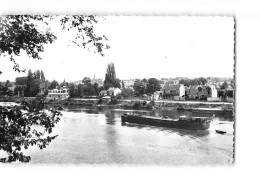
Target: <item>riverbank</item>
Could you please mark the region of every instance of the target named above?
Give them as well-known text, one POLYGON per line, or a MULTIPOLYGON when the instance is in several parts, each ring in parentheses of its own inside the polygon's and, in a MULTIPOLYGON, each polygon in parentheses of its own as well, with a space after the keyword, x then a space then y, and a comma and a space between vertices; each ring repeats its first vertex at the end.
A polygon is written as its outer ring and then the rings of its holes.
POLYGON ((110 99, 112 100, 92 99, 75 99, 71 98, 63 100, 56 100, 44 98, 43 97, 39 98, 23 97, 25 98, 19 97, 8 97, 0 99, 0 101, 5 102, 10 102, 21 103, 22 101, 33 102, 37 102, 42 101, 47 104, 51 105, 64 107, 67 106, 89 106, 104 107, 111 108, 134 109, 153 109, 176 110, 181 110, 203 112, 227 112, 232 113, 234 108, 233 103, 223 102, 218 102, 196 101, 180 101, 164 100, 152 101, 137 99, 131 100, 127 99, 123 100, 119 100, 115 98, 110 99), (209 108, 211 110, 205 110, 209 108))

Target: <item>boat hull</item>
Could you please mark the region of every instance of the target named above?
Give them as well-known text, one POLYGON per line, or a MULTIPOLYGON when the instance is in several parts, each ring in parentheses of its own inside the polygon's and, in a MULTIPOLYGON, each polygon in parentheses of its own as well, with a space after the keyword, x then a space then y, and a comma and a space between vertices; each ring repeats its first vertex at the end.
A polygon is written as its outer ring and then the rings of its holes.
POLYGON ((147 116, 142 116, 126 115, 122 115, 121 118, 123 123, 127 122, 130 123, 142 124, 155 126, 166 127, 182 129, 191 130, 207 130, 210 126, 210 122, 197 123, 192 121, 176 121, 168 119, 158 118, 151 117, 147 116))

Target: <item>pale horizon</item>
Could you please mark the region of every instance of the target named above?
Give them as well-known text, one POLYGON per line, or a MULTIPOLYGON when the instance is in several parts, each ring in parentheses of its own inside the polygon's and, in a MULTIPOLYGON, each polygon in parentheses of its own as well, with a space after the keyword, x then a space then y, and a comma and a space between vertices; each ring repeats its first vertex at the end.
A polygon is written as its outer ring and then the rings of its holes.
MULTIPOLYGON (((30 59, 27 55, 22 53, 16 60, 20 65, 21 68, 34 71, 39 70, 43 70, 46 78, 50 81, 54 80, 62 82, 64 79, 69 82, 82 80, 85 77, 94 77, 104 79, 108 63, 114 62, 117 78, 122 80, 131 79, 156 78, 158 79, 165 78, 186 77, 191 79, 201 77, 220 77, 233 78, 234 58, 234 21, 233 17, 200 17, 178 16, 105 16, 105 21, 101 18, 96 27, 96 33, 106 35, 108 42, 111 48, 105 51, 105 57, 82 48, 74 46, 69 44, 70 34, 60 30, 57 24, 52 25, 53 31, 57 33, 57 40, 52 44, 45 45, 45 51, 41 54, 42 60, 38 60, 30 59)), ((5 59, 1 56, 1 69, 0 81, 14 81, 16 77, 28 75, 26 73, 19 73, 12 70, 12 64, 9 59, 5 59)))

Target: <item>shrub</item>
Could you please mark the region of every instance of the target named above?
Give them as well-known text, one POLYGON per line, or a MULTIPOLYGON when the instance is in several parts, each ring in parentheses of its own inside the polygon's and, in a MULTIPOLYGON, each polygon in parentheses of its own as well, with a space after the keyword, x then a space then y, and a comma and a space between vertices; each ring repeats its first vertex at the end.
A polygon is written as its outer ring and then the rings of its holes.
POLYGON ((123 98, 122 94, 118 94, 117 96, 116 94, 116 99, 119 99, 117 100, 123 99, 123 98))
POLYGON ((141 103, 139 102, 135 102, 133 106, 133 108, 137 108, 141 107, 141 103))
POLYGON ((100 97, 97 103, 98 104, 102 104, 103 101, 101 97, 100 97))
POLYGON ((131 105, 127 103, 126 103, 122 105, 124 106, 122 107, 126 108, 131 107, 131 105))
POLYGON ((153 106, 156 104, 154 103, 156 102, 152 101, 148 104, 151 104, 153 106))
POLYGON ((114 105, 118 104, 118 100, 114 97, 112 97, 110 103, 109 101, 109 105, 114 105))
POLYGON ((152 109, 154 107, 150 104, 147 104, 146 107, 146 109, 152 109))

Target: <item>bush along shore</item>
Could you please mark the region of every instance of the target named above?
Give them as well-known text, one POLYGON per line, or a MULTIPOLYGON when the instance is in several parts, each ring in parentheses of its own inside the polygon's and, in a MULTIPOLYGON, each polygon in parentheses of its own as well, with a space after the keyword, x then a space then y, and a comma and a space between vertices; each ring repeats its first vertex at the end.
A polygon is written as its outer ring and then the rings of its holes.
POLYGON ((51 105, 64 107, 67 106, 90 106, 105 107, 112 108, 135 109, 154 109, 177 110, 184 110, 191 111, 195 109, 216 109, 225 111, 230 110, 228 111, 233 111, 233 103, 209 103, 201 101, 202 102, 198 101, 197 103, 185 101, 185 103, 176 101, 163 101, 165 102, 159 101, 136 100, 120 100, 114 97, 110 98, 112 99, 106 100, 101 98, 97 99, 75 99, 71 98, 63 100, 56 99, 56 100, 44 98, 44 97, 25 98, 19 97, 6 97, 4 98, 0 98, 0 101, 9 102, 13 102, 20 103, 25 101, 28 102, 44 102, 45 104, 49 104, 51 105))

